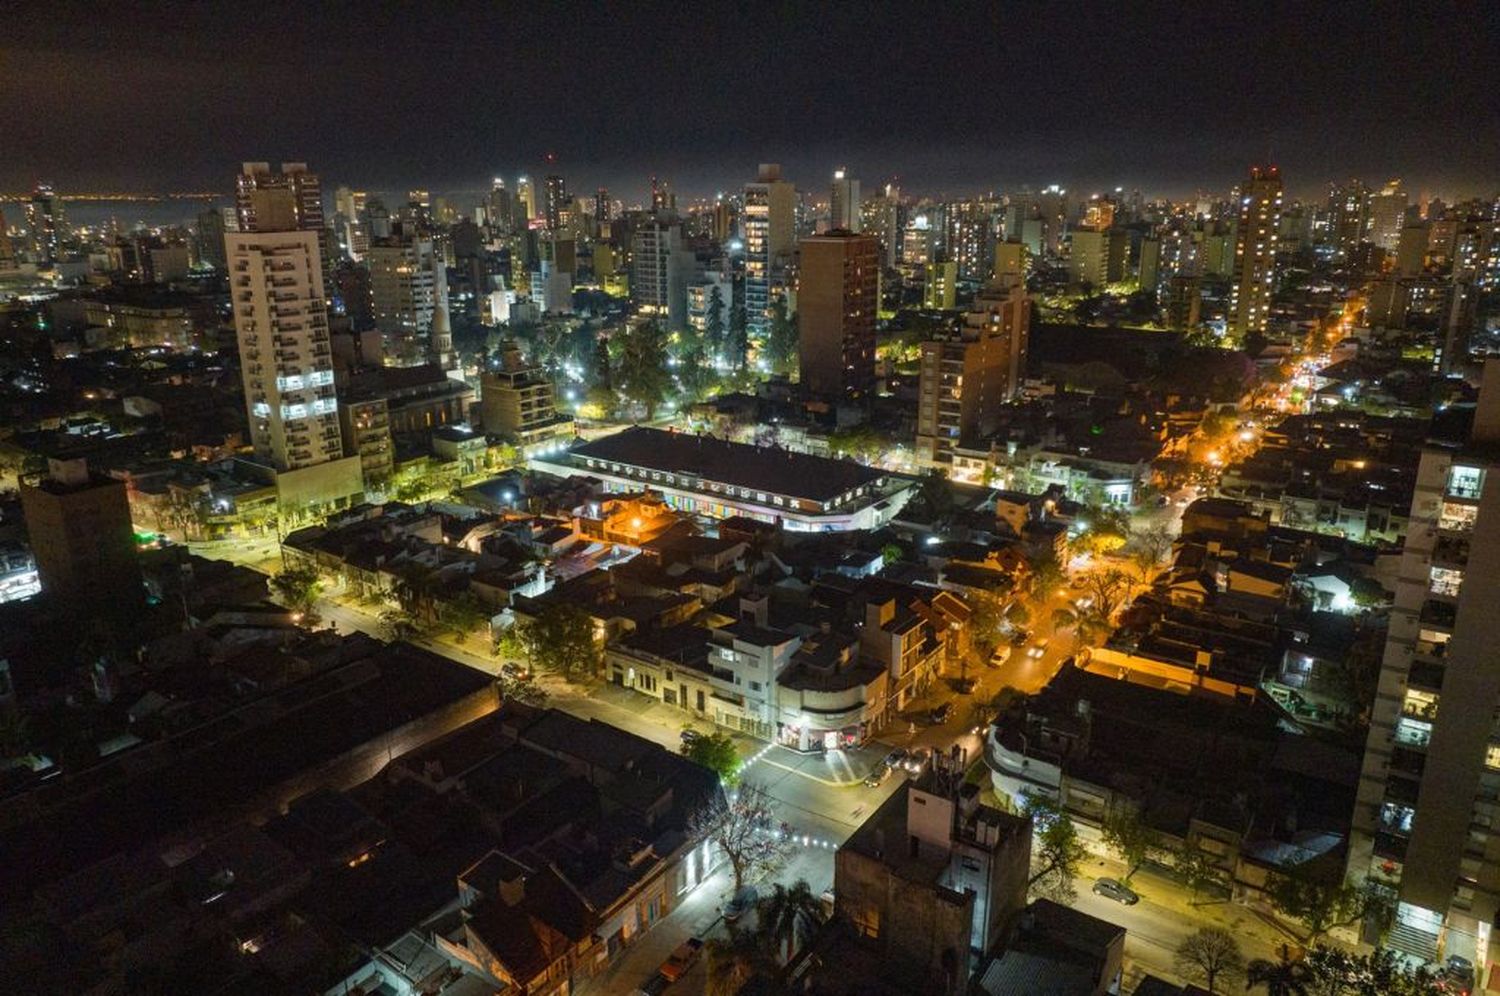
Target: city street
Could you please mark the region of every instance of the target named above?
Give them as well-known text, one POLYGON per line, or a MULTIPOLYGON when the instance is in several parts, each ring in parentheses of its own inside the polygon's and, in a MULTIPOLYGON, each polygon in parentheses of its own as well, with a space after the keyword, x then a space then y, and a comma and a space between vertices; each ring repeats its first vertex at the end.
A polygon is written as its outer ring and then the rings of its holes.
MULTIPOLYGON (((967 696, 954 691, 953 675, 940 676, 875 740, 859 748, 806 755, 737 734, 733 738, 746 765, 742 778, 764 788, 795 839, 791 858, 772 880, 788 884, 804 878, 817 894, 833 886, 833 851, 899 786, 902 775, 894 775, 876 788, 863 783, 892 748, 965 749, 971 762, 978 759, 983 740, 973 732, 993 719, 990 704, 1005 687, 1029 695, 1043 687, 1076 650, 1073 631, 1053 626, 1053 613, 1082 597, 1081 591, 1063 585, 1031 608, 1030 637, 999 666, 971 662, 965 673, 978 683, 967 696), (927 721, 934 705, 954 702, 948 721, 938 724, 927 721)), ((1127 974, 1131 980, 1147 973, 1172 977, 1172 952, 1181 939, 1209 921, 1233 929, 1250 957, 1270 956, 1281 936, 1245 909, 1227 904, 1194 905, 1176 882, 1143 869, 1132 882, 1143 901, 1128 908, 1089 891, 1098 875, 1121 876, 1124 870, 1094 840, 1094 853, 1078 878, 1077 908, 1127 927, 1127 974)), ((629 994, 650 979, 668 954, 687 936, 712 937, 726 929, 718 913, 732 888, 727 874, 722 872, 702 885, 603 975, 582 988, 590 994, 629 994)), ((656 700, 610 684, 581 685, 544 673, 536 679, 547 695, 547 704, 583 718, 598 719, 676 750, 685 724, 712 733, 710 723, 687 721, 681 712, 656 700)), ((349 601, 333 590, 317 603, 318 615, 341 632, 362 632, 384 639, 378 609, 349 601)), ((231 560, 271 574, 280 569, 281 556, 275 539, 189 545, 199 555, 231 560)), ((417 637, 411 642, 488 673, 497 673, 501 662, 471 641, 461 647, 448 638, 417 637)), ((701 992, 704 972, 702 960, 667 993, 701 992)), ((1173 503, 1150 517, 1174 528, 1182 510, 1173 503)))

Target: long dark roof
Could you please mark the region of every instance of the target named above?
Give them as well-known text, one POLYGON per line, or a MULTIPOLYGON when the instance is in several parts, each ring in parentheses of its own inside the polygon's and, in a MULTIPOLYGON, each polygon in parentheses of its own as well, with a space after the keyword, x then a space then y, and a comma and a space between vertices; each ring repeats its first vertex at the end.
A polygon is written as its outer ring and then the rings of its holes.
POLYGON ((711 437, 638 426, 589 442, 573 451, 573 456, 611 461, 676 474, 688 474, 719 483, 824 502, 859 486, 870 484, 886 475, 881 471, 851 462, 726 441, 711 437))

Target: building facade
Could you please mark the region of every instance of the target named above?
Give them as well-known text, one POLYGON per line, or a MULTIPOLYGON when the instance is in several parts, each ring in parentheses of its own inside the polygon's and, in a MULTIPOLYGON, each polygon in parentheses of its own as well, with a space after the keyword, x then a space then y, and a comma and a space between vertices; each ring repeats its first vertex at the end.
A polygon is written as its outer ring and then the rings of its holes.
POLYGON ((1229 313, 1229 331, 1237 338, 1253 332, 1264 333, 1267 328, 1282 207, 1283 186, 1277 166, 1252 167, 1249 178, 1241 188, 1236 232, 1229 313))
POLYGON ((795 189, 792 183, 782 179, 780 164, 761 164, 756 181, 745 186, 742 228, 745 256, 745 302, 747 327, 752 335, 763 337, 769 330, 772 285, 776 270, 784 265, 795 244, 795 189))
POLYGON ((801 240, 801 270, 797 309, 800 330, 799 353, 802 386, 809 395, 828 398, 859 398, 873 393, 875 386, 875 334, 879 281, 879 243, 873 236, 838 231, 801 240))
POLYGON ((295 210, 290 191, 275 189, 251 192, 249 218, 262 227, 225 235, 232 303, 251 437, 257 460, 278 470, 292 470, 342 458, 342 454, 318 233, 295 228, 295 210))

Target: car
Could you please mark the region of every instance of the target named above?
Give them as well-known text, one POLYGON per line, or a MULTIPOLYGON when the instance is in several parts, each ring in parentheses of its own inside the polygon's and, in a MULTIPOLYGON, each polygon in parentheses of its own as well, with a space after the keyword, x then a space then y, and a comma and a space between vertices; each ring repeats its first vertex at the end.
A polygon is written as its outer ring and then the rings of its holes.
POLYGON ((504 677, 513 681, 528 681, 531 677, 531 673, 525 666, 515 662, 507 662, 501 665, 501 673, 504 677))
POLYGON ((930 710, 929 715, 929 721, 933 724, 941 724, 946 723, 952 714, 952 703, 945 702, 930 710))
POLYGON ((1438 974, 1440 991, 1457 993, 1466 996, 1470 993, 1475 981, 1475 974, 1473 964, 1470 960, 1458 955, 1449 955, 1445 960, 1438 974))
POLYGON ((645 981, 634 992, 631 996, 660 996, 670 983, 659 971, 645 981))
POLYGON ((898 747, 892 750, 885 758, 883 762, 888 768, 893 768, 904 767, 909 755, 907 749, 898 747))
POLYGON ((1031 631, 1024 629, 1018 629, 1011 635, 1010 640, 1011 645, 1019 647, 1025 644, 1031 638, 1031 631))
POLYGON ((675 982, 685 974, 701 954, 704 942, 698 937, 689 937, 678 946, 659 967, 659 974, 670 982, 675 982))
POLYGON ((1139 902, 1139 895, 1116 879, 1105 877, 1097 880, 1092 887, 1093 893, 1127 905, 1133 905, 1139 902))
POLYGON ((931 750, 924 747, 912 751, 906 762, 906 771, 918 775, 922 773, 931 759, 931 750))
POLYGON ((695 729, 691 728, 684 728, 680 734, 681 743, 685 746, 690 746, 702 739, 704 735, 695 729))
POLYGON ((864 784, 868 787, 878 787, 890 778, 892 767, 882 762, 874 768, 864 780, 864 784))
POLYGON ((978 684, 978 680, 971 677, 964 677, 955 680, 954 685, 955 691, 961 694, 967 695, 972 693, 978 684))
POLYGON ((1009 658, 1012 652, 1012 647, 1008 644, 1001 644, 995 648, 988 661, 988 666, 998 668, 1004 664, 1009 658))
POLYGON ((735 922, 758 902, 758 893, 754 886, 746 885, 739 890, 722 909, 722 915, 724 920, 729 923, 735 922))

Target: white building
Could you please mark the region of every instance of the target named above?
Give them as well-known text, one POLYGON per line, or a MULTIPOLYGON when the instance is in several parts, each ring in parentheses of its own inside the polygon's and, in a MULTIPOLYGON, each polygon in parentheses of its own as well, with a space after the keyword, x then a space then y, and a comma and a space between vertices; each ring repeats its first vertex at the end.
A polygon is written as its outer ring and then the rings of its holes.
POLYGON ((258 231, 227 233, 225 237, 232 303, 252 440, 258 461, 282 471, 317 465, 343 457, 317 232, 296 230, 291 200, 285 191, 272 190, 253 193, 258 231))
POLYGON ((431 336, 436 311, 448 307, 446 268, 431 239, 394 238, 374 242, 367 252, 373 317, 384 338, 386 355, 397 365, 403 366, 434 362, 448 368, 451 364, 431 336))

